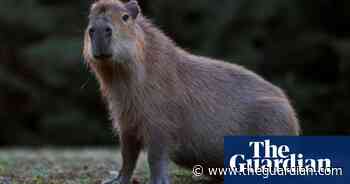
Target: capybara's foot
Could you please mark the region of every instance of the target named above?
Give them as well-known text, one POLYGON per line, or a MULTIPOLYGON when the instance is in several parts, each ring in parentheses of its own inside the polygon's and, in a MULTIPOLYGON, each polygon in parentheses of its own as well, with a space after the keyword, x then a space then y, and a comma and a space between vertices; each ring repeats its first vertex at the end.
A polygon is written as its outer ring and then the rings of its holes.
POLYGON ((110 174, 109 178, 106 179, 101 182, 101 184, 122 184, 121 179, 121 178, 117 172, 110 172, 110 174))
POLYGON ((114 177, 116 178, 109 178, 105 180, 102 181, 101 184, 121 184, 121 183, 118 177, 114 177))

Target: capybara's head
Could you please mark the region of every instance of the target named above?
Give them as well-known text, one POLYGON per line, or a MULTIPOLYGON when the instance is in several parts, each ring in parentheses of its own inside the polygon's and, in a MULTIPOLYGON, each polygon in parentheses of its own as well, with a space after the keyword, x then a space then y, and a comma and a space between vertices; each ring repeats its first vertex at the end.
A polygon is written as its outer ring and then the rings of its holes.
POLYGON ((118 0, 98 0, 92 5, 89 16, 89 23, 86 29, 84 45, 84 55, 87 60, 91 62, 115 62, 122 63, 128 61, 133 57, 137 51, 137 34, 140 30, 136 22, 137 19, 140 13, 140 9, 136 0, 131 0, 125 3, 118 0))

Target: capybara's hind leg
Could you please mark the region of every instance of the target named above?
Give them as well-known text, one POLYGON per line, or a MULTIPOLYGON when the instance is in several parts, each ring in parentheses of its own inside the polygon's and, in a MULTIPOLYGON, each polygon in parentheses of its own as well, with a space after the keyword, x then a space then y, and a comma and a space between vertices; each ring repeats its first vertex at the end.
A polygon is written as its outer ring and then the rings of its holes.
POLYGON ((262 98, 258 100, 250 107, 249 112, 248 123, 250 128, 249 132, 253 135, 300 135, 300 129, 299 124, 294 111, 287 100, 279 98, 270 97, 268 98, 262 98))

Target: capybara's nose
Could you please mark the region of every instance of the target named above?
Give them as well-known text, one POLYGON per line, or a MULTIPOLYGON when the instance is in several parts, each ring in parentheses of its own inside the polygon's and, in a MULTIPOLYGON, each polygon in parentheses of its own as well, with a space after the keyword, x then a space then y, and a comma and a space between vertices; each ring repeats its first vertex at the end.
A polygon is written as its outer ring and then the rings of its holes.
POLYGON ((97 37, 95 36, 99 36, 105 39, 110 39, 112 35, 112 29, 109 25, 105 25, 103 26, 92 26, 89 30, 89 36, 93 39, 97 37))
POLYGON ((93 56, 98 59, 105 59, 111 57, 112 53, 111 52, 111 46, 112 34, 113 30, 112 27, 107 24, 103 24, 102 26, 101 24, 99 25, 91 26, 88 31, 91 39, 93 56))

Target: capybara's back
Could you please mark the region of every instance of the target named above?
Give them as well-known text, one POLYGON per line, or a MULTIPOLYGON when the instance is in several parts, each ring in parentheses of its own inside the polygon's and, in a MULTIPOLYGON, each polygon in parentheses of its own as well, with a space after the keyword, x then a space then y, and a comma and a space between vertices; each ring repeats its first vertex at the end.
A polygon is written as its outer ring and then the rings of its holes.
POLYGON ((237 135, 299 135, 299 125, 294 111, 283 91, 252 72, 240 66, 190 54, 179 47, 141 14, 140 9, 136 0, 131 0, 126 3, 116 0, 99 0, 92 6, 89 18, 89 24, 85 34, 84 55, 87 62, 95 74, 100 84, 102 93, 109 106, 114 125, 118 128, 122 151, 123 163, 119 176, 113 180, 123 184, 129 184, 139 154, 143 146, 147 148, 151 176, 150 184, 169 184, 168 166, 169 158, 181 166, 190 168, 199 164, 205 167, 222 167, 224 156, 224 136, 237 135))
POLYGON ((174 90, 178 90, 176 95, 172 94, 171 98, 177 99, 176 105, 170 105, 166 111, 168 117, 174 117, 176 121, 178 135, 173 143, 178 146, 169 148, 173 151, 173 159, 178 163, 190 167, 197 164, 210 167, 222 167, 223 164, 224 152, 223 148, 224 136, 235 135, 299 135, 299 125, 296 116, 285 95, 279 88, 264 80, 260 77, 244 68, 239 66, 205 58, 185 54, 182 58, 172 61, 178 63, 177 69, 180 76, 174 90))

